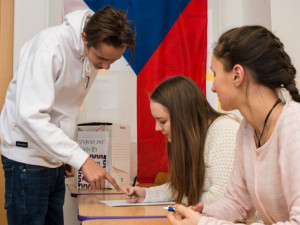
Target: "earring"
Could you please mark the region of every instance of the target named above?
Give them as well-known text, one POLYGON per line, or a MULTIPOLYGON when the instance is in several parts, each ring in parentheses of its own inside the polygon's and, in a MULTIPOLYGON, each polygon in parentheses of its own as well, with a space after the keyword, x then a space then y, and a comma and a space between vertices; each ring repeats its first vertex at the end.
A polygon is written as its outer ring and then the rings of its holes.
POLYGON ((234 83, 234 86, 238 86, 238 83, 234 83))

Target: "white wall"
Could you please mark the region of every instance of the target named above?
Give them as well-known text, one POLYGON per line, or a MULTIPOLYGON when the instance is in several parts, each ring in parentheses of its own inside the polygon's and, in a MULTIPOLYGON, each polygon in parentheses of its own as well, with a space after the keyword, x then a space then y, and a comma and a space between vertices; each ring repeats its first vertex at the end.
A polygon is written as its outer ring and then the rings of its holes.
POLYGON ((254 24, 259 24, 271 29, 271 19, 270 4, 270 0, 208 0, 208 9, 212 10, 213 16, 213 37, 216 42, 220 35, 227 30, 234 27, 238 26, 254 24))
MULTIPOLYGON (((208 9, 211 10, 212 18, 212 27, 211 32, 213 41, 217 40, 221 33, 230 28, 247 24, 258 24, 266 26, 274 32, 282 40, 298 71, 300 71, 300 47, 298 40, 300 33, 299 27, 300 15, 297 10, 300 8, 300 0, 289 0, 289 1, 275 0, 208 0, 208 9)), ((95 100, 93 95, 88 95, 79 118, 81 121, 90 120, 113 120, 113 122, 125 122, 131 126, 132 152, 136 151, 136 86, 135 77, 128 68, 125 73, 120 74, 119 70, 127 64, 123 59, 113 65, 109 74, 103 74, 97 77, 99 85, 104 84, 106 75, 111 77, 110 81, 116 84, 118 91, 116 102, 118 103, 116 108, 101 108, 98 104, 92 105, 95 100), (97 111, 93 111, 96 107, 97 111)), ((20 49, 23 44, 37 32, 49 26, 60 24, 62 22, 63 8, 63 0, 15 0, 14 54, 14 68, 16 67, 20 49)), ((77 219, 77 204, 76 199, 70 197, 69 191, 67 189, 65 207, 65 225, 72 225, 80 224, 77 219)), ((207 67, 209 72, 211 52, 208 52, 208 58, 207 67)), ((93 89, 93 93, 100 93, 96 85, 93 89)), ((132 162, 136 165, 136 157, 132 162)), ((66 182, 75 182, 72 179, 66 182)), ((208 88, 206 92, 211 92, 208 88)), ((216 94, 208 93, 212 96, 216 94)), ((236 111, 235 114, 239 115, 236 111)))
POLYGON ((291 58, 292 62, 296 68, 297 72, 297 87, 300 88, 299 81, 300 83, 300 45, 299 41, 300 33, 299 25, 300 21, 300 15, 299 11, 300 7, 300 0, 291 0, 287 1, 277 0, 271 0, 271 14, 272 30, 275 34, 275 35, 279 37, 284 44, 286 52, 288 53, 291 58))
POLYGON ((47 1, 33 0, 25 0, 27 1, 19 0, 15 0, 14 21, 14 70, 16 67, 19 53, 20 49, 26 41, 30 39, 34 34, 47 27, 47 23, 48 19, 47 17, 48 13, 47 1))

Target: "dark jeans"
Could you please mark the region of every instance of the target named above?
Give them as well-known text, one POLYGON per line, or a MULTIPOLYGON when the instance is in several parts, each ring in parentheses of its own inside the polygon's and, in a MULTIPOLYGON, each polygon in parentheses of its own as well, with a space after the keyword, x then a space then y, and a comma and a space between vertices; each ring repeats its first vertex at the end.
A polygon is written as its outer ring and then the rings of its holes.
POLYGON ((63 225, 63 208, 65 191, 64 168, 63 166, 56 168, 51 168, 21 163, 8 159, 2 155, 2 162, 5 175, 5 208, 7 211, 7 217, 8 225, 63 225))

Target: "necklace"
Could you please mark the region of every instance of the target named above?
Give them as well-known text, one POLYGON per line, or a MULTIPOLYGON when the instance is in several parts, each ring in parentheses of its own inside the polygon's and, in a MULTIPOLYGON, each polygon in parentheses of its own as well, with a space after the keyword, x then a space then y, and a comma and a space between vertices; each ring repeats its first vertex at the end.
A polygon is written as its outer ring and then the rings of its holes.
POLYGON ((258 143, 258 147, 261 147, 261 139, 263 135, 266 124, 270 115, 273 110, 281 101, 279 98, 277 100, 271 109, 268 113, 265 119, 262 131, 259 139, 255 130, 254 129, 255 133, 258 143))

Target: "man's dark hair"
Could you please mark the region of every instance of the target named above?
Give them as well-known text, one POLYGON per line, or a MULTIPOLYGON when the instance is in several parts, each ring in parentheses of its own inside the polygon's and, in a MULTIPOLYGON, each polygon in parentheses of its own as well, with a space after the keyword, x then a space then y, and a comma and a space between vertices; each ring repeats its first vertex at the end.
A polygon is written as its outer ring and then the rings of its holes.
POLYGON ((103 43, 117 47, 125 47, 129 49, 132 53, 131 62, 134 56, 135 42, 135 32, 131 29, 130 24, 131 21, 128 20, 126 14, 123 10, 117 10, 111 6, 105 6, 105 7, 95 12, 93 16, 89 20, 85 26, 83 31, 84 31, 86 35, 87 47, 88 48, 92 47, 97 48, 99 44, 103 43))

